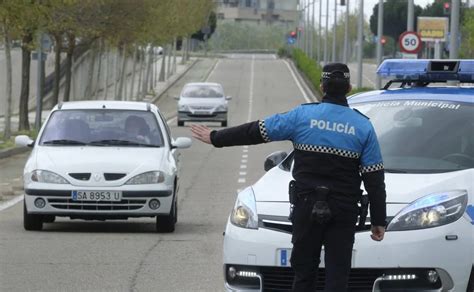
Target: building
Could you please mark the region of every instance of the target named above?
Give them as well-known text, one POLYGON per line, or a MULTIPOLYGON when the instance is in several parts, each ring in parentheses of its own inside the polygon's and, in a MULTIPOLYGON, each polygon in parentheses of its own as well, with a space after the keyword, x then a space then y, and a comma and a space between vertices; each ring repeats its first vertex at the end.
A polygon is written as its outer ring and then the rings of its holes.
POLYGON ((298 20, 297 4, 298 0, 221 0, 216 1, 217 7, 217 18, 220 20, 226 20, 238 22, 242 22, 262 24, 282 24, 288 26, 295 26, 298 20))

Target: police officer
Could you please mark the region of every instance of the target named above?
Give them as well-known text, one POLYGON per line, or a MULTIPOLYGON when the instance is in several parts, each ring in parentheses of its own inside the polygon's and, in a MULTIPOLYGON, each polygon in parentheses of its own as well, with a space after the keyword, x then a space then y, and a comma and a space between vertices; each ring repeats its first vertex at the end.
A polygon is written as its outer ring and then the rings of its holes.
POLYGON ((376 135, 372 125, 368 118, 359 112, 348 107, 346 95, 351 90, 349 69, 345 64, 332 63, 324 66, 321 81, 321 89, 324 95, 321 103, 303 104, 285 113, 273 115, 264 119, 217 131, 212 131, 203 125, 192 125, 191 130, 195 138, 218 147, 256 144, 274 141, 291 140, 294 146, 294 161, 293 176, 295 180, 290 183, 290 200, 293 205, 291 219, 293 224, 291 265, 295 273, 293 291, 315 291, 317 271, 323 245, 326 272, 325 291, 341 292, 347 290, 356 225, 359 209, 357 204, 361 197, 361 180, 363 181, 370 200, 371 238, 376 241, 380 241, 384 238, 386 214, 384 174, 382 159, 376 135))

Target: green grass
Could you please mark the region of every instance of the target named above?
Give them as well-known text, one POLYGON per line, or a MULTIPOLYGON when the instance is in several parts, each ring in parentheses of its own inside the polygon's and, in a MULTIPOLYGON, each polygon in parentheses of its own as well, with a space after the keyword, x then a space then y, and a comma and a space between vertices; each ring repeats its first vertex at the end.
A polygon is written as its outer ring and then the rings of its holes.
POLYGON ((293 51, 292 57, 296 65, 309 80, 317 91, 319 92, 322 69, 315 61, 310 58, 300 49, 294 48, 293 51))

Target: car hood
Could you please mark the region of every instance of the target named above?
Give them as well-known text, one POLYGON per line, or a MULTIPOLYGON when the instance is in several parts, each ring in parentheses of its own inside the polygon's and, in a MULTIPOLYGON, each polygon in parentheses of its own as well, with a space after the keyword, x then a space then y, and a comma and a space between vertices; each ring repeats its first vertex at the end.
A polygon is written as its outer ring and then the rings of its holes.
POLYGON ((126 174, 125 178, 112 182, 103 180, 94 182, 98 186, 103 181, 104 185, 119 185, 130 178, 138 174, 149 171, 157 170, 161 170, 165 157, 165 148, 159 148, 118 147, 111 147, 73 146, 69 147, 53 146, 41 146, 36 148, 33 154, 35 157, 35 165, 33 165, 31 170, 36 169, 48 170, 61 175, 75 185, 89 185, 91 182, 76 180, 69 176, 69 173, 89 173, 93 174, 114 173, 119 173, 126 174))
MULTIPOLYGON (((465 170, 445 173, 431 174, 401 174, 385 173, 385 179, 387 198, 387 203, 398 204, 408 204, 421 197, 430 194, 445 191, 463 189, 473 193, 474 189, 473 183, 474 175, 474 169, 465 170)), ((257 202, 288 202, 288 184, 292 177, 290 172, 275 167, 269 171, 258 181, 252 186, 254 191, 257 202)))

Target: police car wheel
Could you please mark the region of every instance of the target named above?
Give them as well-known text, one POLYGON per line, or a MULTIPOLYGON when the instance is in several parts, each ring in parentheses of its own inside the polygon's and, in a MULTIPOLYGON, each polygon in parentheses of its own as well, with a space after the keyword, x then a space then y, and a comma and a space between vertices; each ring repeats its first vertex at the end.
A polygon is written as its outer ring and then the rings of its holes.
POLYGON ((26 203, 24 201, 23 220, 24 229, 30 231, 41 231, 43 226, 42 215, 32 214, 28 214, 26 207, 26 203))

